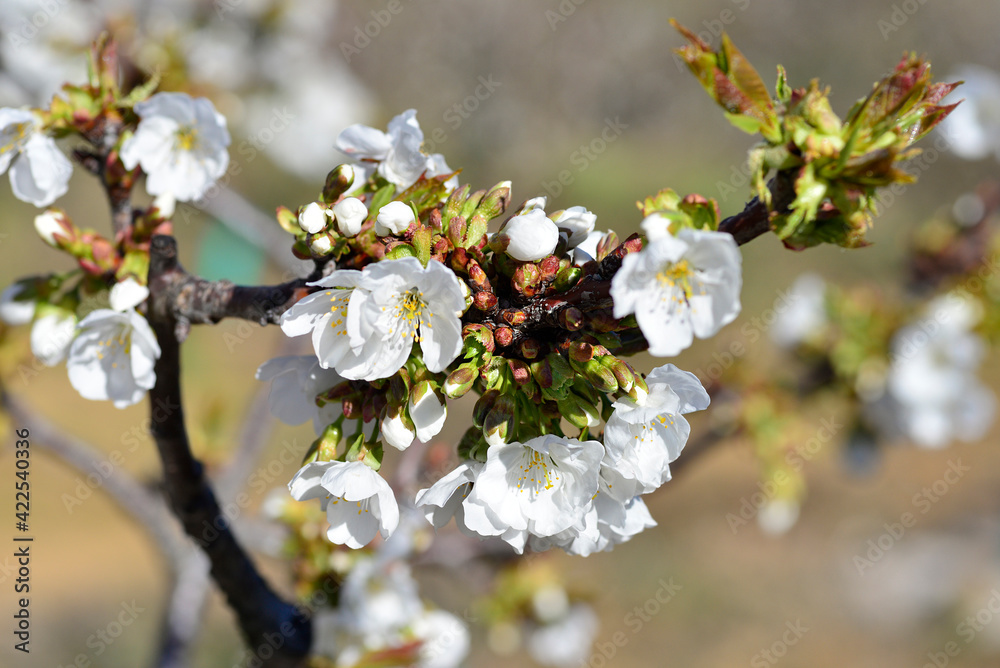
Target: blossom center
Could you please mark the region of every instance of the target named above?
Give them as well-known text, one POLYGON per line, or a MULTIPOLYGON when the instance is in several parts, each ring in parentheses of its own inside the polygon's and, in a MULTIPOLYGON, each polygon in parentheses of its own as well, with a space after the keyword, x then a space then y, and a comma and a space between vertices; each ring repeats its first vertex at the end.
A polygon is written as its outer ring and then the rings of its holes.
POLYGON ((131 351, 131 328, 126 326, 119 329, 117 333, 110 336, 106 339, 98 342, 98 349, 96 353, 98 360, 103 360, 106 355, 111 356, 113 360, 111 364, 112 368, 118 368, 119 351, 123 353, 126 357, 130 355, 131 351))
POLYGON ((24 139, 27 135, 32 124, 26 122, 9 125, 5 128, 2 135, 3 143, 0 147, 0 155, 15 151, 19 151, 24 139))
POLYGON ((423 323, 424 316, 430 317, 434 314, 426 311, 427 303, 423 298, 423 293, 416 288, 412 288, 408 291, 404 292, 397 297, 393 317, 403 328, 402 336, 407 338, 411 333, 418 342, 421 338, 418 329, 423 323))
POLYGON ((686 297, 690 298, 693 293, 691 282, 693 271, 687 259, 674 263, 669 263, 663 266, 657 274, 657 279, 664 287, 668 288, 679 287, 686 297))
POLYGON ((198 146, 198 135, 197 130, 192 124, 179 127, 175 135, 175 146, 182 151, 192 151, 198 146))
POLYGON ((554 461, 550 457, 532 449, 522 462, 521 473, 516 485, 519 492, 532 491, 536 494, 552 489, 559 481, 558 468, 554 461))

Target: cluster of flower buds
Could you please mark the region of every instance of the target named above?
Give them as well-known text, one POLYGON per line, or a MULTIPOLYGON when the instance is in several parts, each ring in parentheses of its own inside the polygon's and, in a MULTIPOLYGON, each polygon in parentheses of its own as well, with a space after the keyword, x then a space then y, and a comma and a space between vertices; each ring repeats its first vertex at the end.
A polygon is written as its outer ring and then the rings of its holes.
MULTIPOLYGON (((436 526, 456 513, 451 497, 457 486, 471 486, 459 524, 476 535, 499 535, 517 550, 558 546, 580 555, 612 547, 653 523, 639 497, 669 480, 669 465, 678 455, 689 430, 682 414, 707 407, 708 399, 696 378, 669 365, 655 371, 653 384, 622 358, 641 349, 680 351, 696 336, 710 336, 739 313, 740 257, 731 235, 716 231, 718 218, 713 202, 665 191, 641 204, 648 231, 619 242, 616 233, 595 231, 596 216, 581 206, 547 214, 545 198, 532 198, 504 218, 511 198, 510 181, 479 192, 457 184, 454 173, 420 174, 411 183, 391 180, 402 168, 384 164, 400 157, 388 151, 382 159, 332 169, 319 199, 297 210, 278 209, 279 225, 294 237, 293 250, 299 257, 332 258, 338 267, 311 285, 316 289, 286 312, 280 324, 288 336, 311 335, 315 359, 287 362, 288 369, 317 365, 342 377, 322 388, 300 372, 298 396, 321 411, 339 405, 340 414, 319 435, 291 486, 295 498, 342 499, 367 511, 347 520, 345 503, 325 501, 332 541, 353 546, 393 531, 398 510, 387 507, 387 487, 378 475, 386 444, 400 450, 438 436, 448 417, 448 401, 476 393, 471 422, 456 449, 463 464, 419 498, 436 526), (509 485, 530 487, 525 507, 497 515, 505 497, 524 494, 509 485), (357 429, 340 444, 344 420, 357 420, 357 429), (522 476, 508 479, 514 461, 521 461, 522 476), (344 487, 348 474, 368 483, 344 487), (488 229, 495 219, 502 219, 495 234, 488 229), (508 481, 490 486, 483 478, 508 481)), ((390 133, 354 127, 347 135, 391 137, 393 127, 420 132, 409 111, 390 122, 390 133)))

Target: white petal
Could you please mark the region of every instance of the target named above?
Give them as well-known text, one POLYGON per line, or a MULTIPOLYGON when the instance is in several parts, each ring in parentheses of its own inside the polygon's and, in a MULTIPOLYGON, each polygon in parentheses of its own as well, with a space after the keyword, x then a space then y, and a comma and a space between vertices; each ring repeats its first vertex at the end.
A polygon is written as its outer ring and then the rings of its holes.
POLYGON ((109 298, 111 308, 117 311, 123 312, 131 308, 135 308, 147 298, 149 294, 148 288, 139 284, 136 280, 130 277, 118 283, 111 288, 109 298))

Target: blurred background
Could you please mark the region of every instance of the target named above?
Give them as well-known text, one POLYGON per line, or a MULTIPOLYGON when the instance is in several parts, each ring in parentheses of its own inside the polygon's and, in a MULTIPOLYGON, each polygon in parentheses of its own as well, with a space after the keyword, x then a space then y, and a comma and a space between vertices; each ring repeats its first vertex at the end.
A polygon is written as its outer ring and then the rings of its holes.
MULTIPOLYGON (((834 109, 841 115, 909 50, 929 57, 939 80, 968 63, 1000 68, 1000 4, 959 0, 951 3, 718 0, 699 2, 516 0, 501 3, 394 0, 167 0, 5 0, 0 6, 0 106, 44 105, 62 83, 85 78, 85 46, 101 29, 110 29, 136 67, 165 73, 163 86, 209 96, 228 119, 233 140, 227 186, 246 200, 221 197, 202 208, 180 206, 174 220, 184 266, 204 276, 245 283, 278 281, 291 269, 269 260, 265 232, 240 226, 285 205, 294 208, 315 198, 329 169, 343 161, 333 146, 340 129, 359 121, 380 128, 405 108, 416 108, 430 152, 441 152, 476 189, 512 178, 515 202, 548 194, 550 210, 583 204, 623 238, 639 228, 635 201, 666 187, 718 198, 724 216, 740 211, 749 194, 740 171, 753 138, 731 127, 672 51, 683 40, 667 23, 671 16, 715 44, 724 28, 771 86, 779 62, 797 87, 814 78, 832 87, 834 109)), ((847 467, 836 443, 818 450, 804 467, 809 489, 797 525, 780 537, 766 535, 753 520, 735 527, 728 518, 760 491, 758 464, 748 444, 736 441, 703 455, 647 501, 659 525, 610 553, 581 558, 547 554, 601 619, 591 666, 728 666, 985 667, 1000 662, 1000 460, 996 426, 984 441, 933 451, 902 445, 885 450, 862 475, 847 467), (882 555, 871 547, 907 511, 917 519, 882 555), (667 604, 650 606, 665 581, 681 586, 667 604), (968 468, 955 484, 937 485, 956 466, 968 468), (925 513, 920 498, 928 488, 935 498, 925 513)), ((41 452, 33 460, 32 652, 28 661, 3 642, 0 665, 70 666, 80 654, 102 667, 146 665, 153 655, 167 591, 166 563, 141 527, 82 474, 41 452), (129 605, 140 612, 110 645, 95 637, 129 605)), ((999 172, 993 156, 970 162, 943 151, 880 216, 867 249, 819 248, 795 254, 767 235, 744 247, 743 316, 736 323, 671 362, 701 372, 740 341, 751 359, 768 346, 743 334, 805 270, 820 273, 832 284, 886 286, 898 283, 906 241, 917 223, 999 172)), ((186 407, 195 450, 213 469, 226 462, 259 384, 252 377, 259 364, 289 348, 279 330, 226 322, 194 330, 184 349, 186 407)), ((147 406, 122 410, 84 400, 68 385, 64 369, 33 366, 27 355, 7 384, 61 427, 93 444, 142 480, 156 480, 159 464, 145 430, 147 406)), ((23 275, 70 266, 39 240, 30 223, 37 211, 0 187, 0 287, 23 275)), ((298 460, 282 464, 281 452, 303 453, 313 437, 310 428, 272 425, 271 446, 248 480, 249 516, 294 474, 298 460)), ((230 612, 213 594, 197 653, 197 666, 234 665, 241 647, 230 612)), ((79 169, 61 205, 80 227, 109 230, 108 207, 97 185, 79 169)), ((470 604, 468 588, 443 569, 417 571, 427 597, 459 614, 470 604)), ((509 665, 474 627, 470 667, 509 665)), ((454 441, 465 428, 461 401, 441 438, 454 441)), ((265 570, 281 583, 289 580, 281 559, 264 559, 265 570)), ((12 574, 0 556, 0 583, 9 601, 12 574)), ((988 385, 999 387, 995 356, 982 372, 988 385)), ((13 492, 0 495, 4 518, 13 512, 13 492)), ((13 471, 10 449, 0 454, 0 470, 13 471)), ((693 416, 693 434, 710 426, 706 416, 693 416)), ((654 359, 639 358, 635 366, 648 371, 654 359)))

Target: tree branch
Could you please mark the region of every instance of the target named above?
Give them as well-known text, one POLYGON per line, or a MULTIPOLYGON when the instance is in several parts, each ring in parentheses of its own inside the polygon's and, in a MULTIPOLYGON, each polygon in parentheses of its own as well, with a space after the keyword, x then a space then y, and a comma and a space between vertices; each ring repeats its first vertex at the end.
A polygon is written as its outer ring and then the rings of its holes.
POLYGON ((184 423, 180 383, 180 344, 178 332, 185 305, 200 302, 180 299, 183 294, 175 288, 186 285, 191 279, 177 262, 176 241, 171 237, 154 235, 150 247, 149 290, 149 319, 162 351, 155 367, 156 384, 150 392, 151 414, 151 430, 164 466, 164 484, 173 509, 187 532, 206 553, 211 563, 211 574, 235 612, 241 629, 251 649, 257 651, 262 666, 270 668, 291 668, 301 666, 311 646, 312 632, 310 620, 295 606, 281 599, 262 578, 246 553, 238 543, 208 483, 201 464, 192 454, 184 423))

